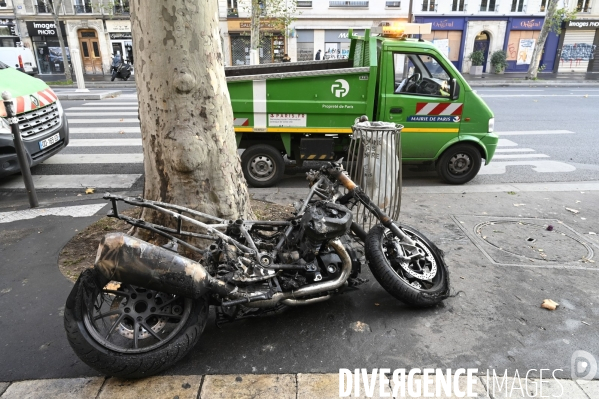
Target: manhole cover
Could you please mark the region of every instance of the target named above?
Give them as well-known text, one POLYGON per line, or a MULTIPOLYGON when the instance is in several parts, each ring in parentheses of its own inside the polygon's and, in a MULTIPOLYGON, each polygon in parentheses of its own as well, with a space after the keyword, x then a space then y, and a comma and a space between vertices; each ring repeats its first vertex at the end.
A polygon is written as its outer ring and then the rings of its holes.
POLYGON ((568 235, 569 231, 555 227, 552 231, 548 231, 546 223, 541 225, 533 222, 523 221, 489 221, 478 224, 474 229, 478 236, 488 243, 503 251, 516 255, 542 261, 559 262, 574 262, 583 259, 592 259, 593 251, 578 238, 568 235))
POLYGON ((508 266, 520 266, 588 269, 599 270, 598 264, 594 262, 594 245, 573 229, 560 221, 551 219, 497 217, 462 215, 455 215, 451 217, 459 227, 470 239, 473 243, 492 263, 508 266), (547 231, 547 225, 553 225, 553 231, 547 231))

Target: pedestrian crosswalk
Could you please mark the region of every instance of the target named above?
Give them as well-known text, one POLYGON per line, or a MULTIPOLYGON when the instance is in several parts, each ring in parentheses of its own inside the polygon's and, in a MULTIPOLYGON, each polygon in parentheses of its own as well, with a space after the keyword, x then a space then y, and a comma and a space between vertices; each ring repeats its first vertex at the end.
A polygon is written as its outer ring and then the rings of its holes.
MULTIPOLYGON (((63 102, 70 129, 70 141, 68 146, 60 152, 32 168, 33 181, 36 189, 79 189, 94 188, 98 191, 105 190, 140 188, 143 169, 143 155, 141 133, 138 117, 138 105, 136 96, 128 95, 117 98, 81 103, 63 102)), ((0 189, 24 189, 24 184, 21 175, 0 179, 0 189)))

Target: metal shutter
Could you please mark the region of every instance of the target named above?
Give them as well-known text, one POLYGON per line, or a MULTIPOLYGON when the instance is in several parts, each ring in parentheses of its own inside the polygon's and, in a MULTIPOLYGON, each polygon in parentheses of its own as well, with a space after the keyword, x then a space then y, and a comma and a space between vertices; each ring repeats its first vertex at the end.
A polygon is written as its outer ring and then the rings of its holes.
POLYGON ((589 31, 581 30, 567 30, 565 36, 561 52, 558 72, 587 72, 589 60, 594 58, 595 45, 593 44, 596 30, 589 31))

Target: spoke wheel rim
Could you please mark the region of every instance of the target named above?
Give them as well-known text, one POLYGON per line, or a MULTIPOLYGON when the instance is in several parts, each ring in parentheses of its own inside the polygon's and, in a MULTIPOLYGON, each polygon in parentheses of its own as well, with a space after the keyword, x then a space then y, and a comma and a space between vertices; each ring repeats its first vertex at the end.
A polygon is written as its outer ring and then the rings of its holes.
POLYGON ((252 177, 256 180, 261 181, 266 181, 272 178, 272 177, 276 172, 276 164, 273 159, 266 155, 256 155, 249 163, 249 172, 252 177))
POLYGON ((168 343, 185 325, 190 315, 193 302, 191 299, 159 292, 129 285, 122 285, 116 289, 108 289, 111 283, 97 294, 87 312, 84 313, 83 321, 87 330, 96 342, 107 349, 122 353, 143 353, 151 351, 168 343))

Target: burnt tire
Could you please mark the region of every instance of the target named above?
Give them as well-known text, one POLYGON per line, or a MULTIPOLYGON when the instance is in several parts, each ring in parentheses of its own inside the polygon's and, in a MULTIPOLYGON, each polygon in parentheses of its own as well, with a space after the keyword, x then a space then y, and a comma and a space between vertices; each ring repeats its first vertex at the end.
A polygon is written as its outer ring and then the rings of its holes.
POLYGON ((285 167, 285 163, 280 151, 269 145, 261 144, 250 147, 244 151, 241 157, 242 168, 245 177, 247 181, 251 186, 259 188, 270 187, 276 184, 283 176, 285 167))
POLYGON ((186 300, 190 305, 189 315, 180 329, 166 342, 154 350, 138 353, 125 353, 109 349, 94 337, 94 333, 89 330, 84 318, 90 307, 94 305, 95 299, 100 293, 104 285, 97 273, 92 268, 83 272, 77 281, 67 300, 64 313, 64 325, 69 343, 76 354, 83 362, 105 375, 131 379, 147 377, 162 372, 170 367, 186 355, 198 341, 208 319, 208 305, 206 299, 192 300, 186 300))
POLYGON ((436 167, 438 175, 447 183, 452 184, 463 184, 473 179, 478 173, 482 164, 482 158, 480 152, 473 145, 467 144, 457 144, 447 149, 441 156, 437 162, 436 167))
MULTIPOLYGON (((436 274, 428 281, 416 278, 404 269, 398 260, 397 254, 393 252, 396 247, 393 243, 394 237, 390 231, 380 224, 373 227, 369 232, 366 238, 365 245, 366 257, 369 263, 372 273, 381 286, 390 294, 400 301, 415 307, 428 307, 436 305, 449 296, 449 275, 442 251, 421 233, 415 229, 405 225, 399 226, 402 231, 415 241, 427 258, 421 261, 430 265, 434 261, 436 268, 436 274)), ((409 268, 416 272, 410 261, 409 268)))

